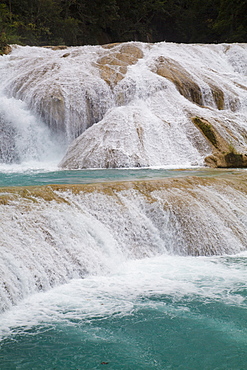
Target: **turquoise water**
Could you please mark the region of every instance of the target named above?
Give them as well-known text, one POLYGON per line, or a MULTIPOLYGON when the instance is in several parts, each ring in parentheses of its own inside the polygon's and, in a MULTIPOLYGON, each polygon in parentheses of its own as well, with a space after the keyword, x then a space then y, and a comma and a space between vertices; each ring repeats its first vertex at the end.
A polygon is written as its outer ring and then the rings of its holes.
POLYGON ((1 369, 99 369, 103 368, 110 369, 246 369, 247 357, 247 341, 246 313, 245 309, 225 305, 220 302, 205 303, 195 298, 192 302, 184 300, 178 303, 189 311, 176 312, 177 307, 172 297, 158 296, 148 299, 143 298, 143 308, 136 309, 129 315, 122 317, 117 316, 93 318, 83 321, 73 322, 70 326, 62 323, 51 325, 34 327, 26 332, 3 341, 1 347, 1 369))
MULTIPOLYGON (((9 186, 29 186, 36 185, 59 184, 82 184, 98 182, 115 181, 124 181, 140 179, 152 179, 168 177, 200 176, 204 177, 207 176, 221 176, 221 175, 234 173, 234 170, 214 170, 205 168, 187 169, 145 169, 110 169, 84 170, 50 171, 50 172, 34 170, 29 170, 21 172, 8 171, 4 172, 0 172, 0 187, 9 186)), ((236 173, 239 170, 235 170, 236 173)))
MULTIPOLYGON (((0 370, 7 370, 61 370, 108 369, 115 370, 168 369, 243 370, 247 368, 247 322, 246 318, 247 298, 247 252, 236 256, 200 257, 162 256, 127 261, 115 267, 111 272, 101 276, 88 276, 83 279, 74 279, 70 283, 28 297, 8 311, 0 315, 0 370)), ((54 183, 88 183, 92 182, 181 176, 220 176, 234 171, 217 171, 200 169, 188 170, 155 170, 140 169, 136 170, 112 170, 58 171, 50 172, 2 173, 0 177, 1 186, 36 185, 54 183)))
POLYGON ((85 279, 72 280, 69 284, 55 288, 49 292, 36 294, 2 315, 2 337, 0 355, 1 370, 27 369, 130 369, 246 369, 247 357, 247 325, 246 318, 247 288, 246 279, 247 253, 238 256, 218 257, 187 257, 163 256, 135 261, 130 261, 119 267, 111 274, 104 276, 92 276, 85 279))

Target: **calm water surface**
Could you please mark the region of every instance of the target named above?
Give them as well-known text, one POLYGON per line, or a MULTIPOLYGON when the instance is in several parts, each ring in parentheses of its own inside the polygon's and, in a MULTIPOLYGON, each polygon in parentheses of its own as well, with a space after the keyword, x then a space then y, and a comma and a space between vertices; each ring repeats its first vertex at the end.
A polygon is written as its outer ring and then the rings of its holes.
POLYGON ((227 174, 238 173, 240 170, 217 170, 205 168, 185 169, 140 169, 113 169, 81 170, 51 171, 29 170, 18 172, 11 170, 0 172, 0 187, 9 186, 27 186, 36 185, 59 184, 83 184, 99 182, 116 181, 125 181, 143 179, 151 179, 175 177, 196 176, 205 177, 210 177, 221 176, 227 174))

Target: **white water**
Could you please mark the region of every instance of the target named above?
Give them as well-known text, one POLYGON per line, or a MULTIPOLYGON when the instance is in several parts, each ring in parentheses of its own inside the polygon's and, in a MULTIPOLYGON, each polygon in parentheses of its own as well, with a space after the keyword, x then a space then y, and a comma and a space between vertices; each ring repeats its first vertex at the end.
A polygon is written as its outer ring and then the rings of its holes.
POLYGON ((34 169, 42 167, 47 169, 50 167, 55 167, 64 150, 64 144, 55 137, 44 123, 30 112, 27 106, 23 101, 13 98, 8 98, 5 96, 0 96, 0 120, 2 127, 2 132, 0 144, 1 162, 0 169, 7 169, 11 163, 15 163, 15 169, 21 168, 22 170, 29 168, 34 169))
MULTIPOLYGON (((139 260, 124 262, 113 267, 110 273, 103 276, 91 276, 86 279, 76 279, 60 287, 55 288, 48 292, 36 294, 26 299, 16 307, 1 315, 0 338, 16 334, 21 334, 35 326, 61 323, 77 327, 82 323, 93 318, 103 319, 116 315, 120 317, 126 315, 132 314, 143 307, 153 309, 168 317, 185 317, 193 314, 188 306, 188 302, 199 299, 203 300, 205 304, 219 300, 228 306, 245 307, 246 303, 241 293, 246 284, 247 274, 245 259, 247 257, 246 252, 239 255, 206 258, 202 257, 194 257, 162 256, 139 260), (164 296, 171 297, 171 305, 167 304, 161 301, 148 301, 148 298, 164 296)), ((226 332, 229 336, 229 328, 218 320, 212 320, 213 327, 220 331, 226 332)), ((241 331, 241 336, 238 340, 246 341, 241 331)))
MULTIPOLYGON (((215 185, 209 181, 207 186, 198 184, 193 186, 188 178, 188 187, 183 188, 177 179, 171 188, 156 184, 153 189, 148 190, 149 185, 142 182, 138 185, 122 185, 120 190, 105 184, 105 192, 99 184, 92 193, 86 189, 77 194, 67 191, 52 193, 54 200, 46 201, 39 197, 39 191, 36 195, 26 190, 18 195, 8 195, 9 203, 0 205, 1 217, 0 232, 1 236, 0 269, 2 277, 0 286, 1 310, 5 310, 29 295, 67 282, 72 279, 95 275, 98 276, 108 274, 129 259, 141 259, 158 255, 204 255, 237 253, 246 250, 247 242, 246 232, 247 222, 246 210, 247 204, 246 194, 236 190, 221 180, 215 185)), ((4 190, 1 196, 7 195, 4 190)))
POLYGON ((94 74, 95 70, 91 64, 95 60, 97 47, 70 48, 70 52, 73 57, 73 63, 62 56, 67 52, 63 50, 54 51, 49 49, 33 47, 21 47, 17 46, 11 55, 3 58, 4 59, 1 66, 4 90, 7 94, 12 95, 25 101, 31 110, 42 117, 47 124, 54 130, 65 132, 68 140, 72 140, 93 123, 97 122, 112 103, 109 97, 109 90, 103 81, 98 78, 94 74))
MULTIPOLYGON (((145 55, 134 65, 129 66, 126 75, 116 86, 110 87, 100 76, 99 70, 95 65, 99 57, 108 55, 109 51, 99 46, 68 48, 69 56, 63 57, 66 52, 40 48, 16 47, 10 55, 0 58, 0 113, 1 135, 0 139, 1 171, 49 170, 56 169, 65 151, 66 144, 74 139, 64 162, 69 158, 68 167, 97 167, 134 166, 182 167, 201 166, 205 157, 211 153, 211 147, 191 121, 191 116, 199 116, 213 121, 221 134, 238 148, 246 147, 246 76, 247 56, 246 45, 181 45, 161 43, 154 46, 137 43, 145 55), (173 83, 153 72, 153 67, 160 56, 177 61, 200 87, 204 106, 200 106, 182 96, 173 83), (210 88, 212 82, 224 92, 224 110, 218 110, 210 88)), ((133 302, 128 303, 127 292, 136 297, 149 286, 152 291, 173 292, 201 289, 186 280, 191 267, 197 281, 202 266, 211 266, 204 276, 210 276, 212 260, 180 257, 192 255, 233 254, 246 250, 247 205, 246 194, 225 184, 193 187, 193 180, 186 188, 175 187, 153 190, 151 195, 146 189, 127 188, 116 192, 109 187, 109 194, 99 191, 76 194, 63 192, 56 194, 62 201, 45 201, 27 192, 19 196, 11 196, 8 204, 1 203, 1 224, 0 274, 3 278, 0 283, 1 311, 8 309, 35 293, 48 290, 76 278, 65 289, 72 286, 68 299, 74 301, 77 287, 90 296, 90 288, 96 285, 93 300, 97 309, 97 296, 100 292, 107 299, 109 281, 118 298, 124 285, 122 305, 126 302, 126 310, 131 310, 133 302), (160 259, 162 267, 169 273, 177 260, 178 267, 173 276, 179 279, 180 269, 186 278, 179 284, 169 278, 162 291, 163 274, 156 281, 155 269, 160 272, 158 256, 165 255, 160 259), (142 277, 137 267, 149 269, 152 265, 139 264, 138 259, 153 258, 155 268, 142 277), (97 289, 100 281, 105 282, 105 292, 97 289), (116 265, 127 271, 122 275, 116 269, 116 265), (114 284, 114 276, 120 277, 120 285, 114 284), (132 286, 128 276, 137 283, 132 286), (131 275, 132 268, 136 270, 135 276, 131 275), (76 279, 88 277, 84 282, 76 279), (186 271, 181 268, 184 263, 186 271)), ((42 311, 33 309, 36 303, 42 306, 37 295, 26 303, 31 306, 27 321, 35 320, 36 311, 42 320, 42 311)), ((117 312, 119 306, 113 299, 108 312, 117 312)), ((23 324, 17 308, 15 324, 23 324)), ((226 272, 220 265, 219 281, 226 272)), ((56 317, 57 313, 46 305, 46 310, 56 317)), ((53 299, 47 292, 39 299, 53 299)), ((11 313, 5 319, 12 323, 11 313)), ((209 297, 214 288, 213 283, 209 290, 209 297)), ((20 313, 27 306, 20 306, 20 313)), ((57 288, 58 295, 64 289, 57 288)), ((218 294, 224 286, 219 285, 218 294)))
MULTIPOLYGON (((134 64, 128 66, 127 72, 117 84, 111 86, 101 78, 98 62, 100 58, 104 57, 116 60, 114 55, 120 50, 121 45, 108 49, 97 46, 76 47, 55 51, 50 49, 33 47, 15 47, 11 54, 0 59, 0 76, 2 99, 10 97, 24 101, 26 105, 18 101, 9 100, 10 111, 29 127, 36 125, 26 123, 35 118, 40 129, 32 129, 33 133, 29 132, 27 139, 32 148, 27 152, 21 148, 21 161, 25 161, 29 153, 32 161, 37 156, 32 147, 36 146, 36 152, 44 151, 42 140, 50 147, 49 141, 41 139, 43 121, 59 138, 59 142, 73 142, 61 164, 67 168, 158 166, 202 166, 205 157, 211 153, 211 146, 191 121, 191 116, 199 116, 211 122, 227 142, 241 152, 246 152, 246 134, 247 130, 246 109, 246 79, 247 49, 246 44, 198 45, 187 45, 167 43, 154 44, 130 43, 142 50, 143 56, 134 64), (170 80, 155 73, 155 68, 162 65, 161 60, 167 60, 199 88, 202 100, 201 106, 181 95, 176 86, 170 80), (218 110, 213 93, 213 89, 224 97, 223 109, 218 110)), ((16 137, 16 124, 7 119, 6 123, 14 126, 11 135, 16 137)), ((20 154, 14 150, 16 144, 12 143, 13 150, 17 159, 20 154)), ((117 70, 118 66, 109 64, 113 72, 117 70)), ((6 111, 3 104, 0 109, 6 111)), ((57 157, 57 164, 62 156, 57 157)))

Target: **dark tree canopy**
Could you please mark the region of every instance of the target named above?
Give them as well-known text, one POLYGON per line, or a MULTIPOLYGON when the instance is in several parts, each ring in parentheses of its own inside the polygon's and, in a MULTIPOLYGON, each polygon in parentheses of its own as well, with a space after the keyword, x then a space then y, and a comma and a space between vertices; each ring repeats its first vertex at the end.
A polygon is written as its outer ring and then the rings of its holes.
POLYGON ((136 40, 149 42, 162 41, 169 41, 187 43, 247 42, 247 0, 141 0, 12 0, 0 0, 0 48, 9 43, 17 43, 33 45, 50 45, 61 44, 72 45, 95 44, 136 40))

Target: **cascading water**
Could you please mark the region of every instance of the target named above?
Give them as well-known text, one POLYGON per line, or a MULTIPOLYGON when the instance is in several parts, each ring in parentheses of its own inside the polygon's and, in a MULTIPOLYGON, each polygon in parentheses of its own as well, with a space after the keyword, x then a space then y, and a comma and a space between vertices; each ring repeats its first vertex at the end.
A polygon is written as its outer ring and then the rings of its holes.
POLYGON ((76 47, 59 50, 14 46, 11 54, 0 58, 0 236, 0 369, 98 369, 105 365, 110 369, 244 369, 247 359, 246 295, 247 203, 246 170, 213 170, 195 167, 204 164, 204 157, 222 155, 230 150, 238 156, 245 156, 246 140, 246 45, 194 45, 125 43, 116 45, 76 47), (144 169, 58 170, 59 161, 64 168, 102 167, 151 167, 144 169), (153 170, 152 166, 174 168, 191 167, 186 170, 153 170), (67 154, 62 158, 69 143, 67 154))
POLYGON ((188 180, 162 181, 105 185, 66 187, 62 191, 44 188, 11 193, 5 192, 1 195, 3 202, 1 206, 2 219, 1 223, 2 261, 1 268, 5 277, 1 290, 1 310, 8 308, 31 293, 49 288, 68 281, 73 278, 109 273, 116 263, 121 263, 127 259, 150 257, 163 254, 190 255, 216 255, 237 253, 246 250, 247 242, 246 230, 247 222, 245 211, 247 205, 246 192, 240 191, 222 179, 217 182, 208 180, 205 184, 198 179, 193 187, 188 180), (7 235, 4 230, 8 230, 7 235))
POLYGON ((1 125, 0 146, 0 168, 4 171, 17 171, 37 169, 57 168, 57 163, 62 156, 66 146, 66 137, 61 133, 54 133, 34 111, 31 111, 27 103, 17 97, 13 97, 9 89, 5 85, 12 78, 8 71, 12 64, 14 64, 14 69, 18 69, 18 65, 10 61, 3 57, 0 62, 0 121, 1 125))
POLYGON ((75 47, 64 50, 54 50, 45 48, 15 47, 10 55, 2 58, 0 65, 1 77, 4 93, 8 96, 23 100, 32 112, 42 118, 45 124, 55 133, 64 135, 71 145, 60 164, 64 168, 89 168, 156 166, 193 166, 203 165, 205 158, 213 154, 209 163, 225 167, 224 156, 233 151, 238 154, 246 156, 246 139, 247 127, 246 116, 245 65, 247 58, 246 44, 226 45, 182 45, 162 43, 152 45, 139 43, 127 43, 107 46, 93 46, 75 47), (209 129, 217 138, 217 142, 208 134, 209 129), (198 119, 203 119, 205 123, 198 126, 198 119), (241 62, 238 55, 242 56, 241 62))
POLYGON ((61 134, 60 142, 44 123, 28 110, 27 105, 23 102, 14 98, 8 98, 2 95, 0 98, 0 112, 1 132, 2 134, 0 138, 0 164, 19 164, 24 167, 34 168, 42 166, 47 166, 50 161, 57 163, 63 152, 63 147, 66 145, 61 142, 63 139, 61 134), (48 164, 40 164, 44 162, 48 164))

